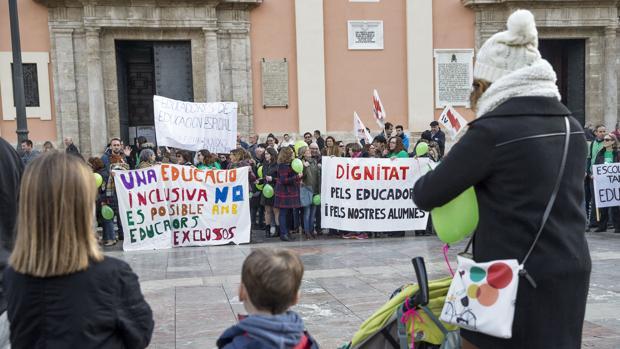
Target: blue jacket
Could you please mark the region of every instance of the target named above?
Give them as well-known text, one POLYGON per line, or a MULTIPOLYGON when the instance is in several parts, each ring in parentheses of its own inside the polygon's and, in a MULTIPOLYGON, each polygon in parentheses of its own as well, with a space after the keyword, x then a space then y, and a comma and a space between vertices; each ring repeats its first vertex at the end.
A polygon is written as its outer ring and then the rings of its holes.
MULTIPOLYGON (((303 321, 299 315, 291 310, 283 314, 271 316, 259 315, 252 315, 242 320, 236 325, 229 328, 225 331, 217 341, 218 348, 223 349, 291 349, 296 347, 300 342, 305 333, 303 321)), ((304 348, 313 349, 319 349, 318 345, 310 336, 306 334, 309 343, 304 348)))

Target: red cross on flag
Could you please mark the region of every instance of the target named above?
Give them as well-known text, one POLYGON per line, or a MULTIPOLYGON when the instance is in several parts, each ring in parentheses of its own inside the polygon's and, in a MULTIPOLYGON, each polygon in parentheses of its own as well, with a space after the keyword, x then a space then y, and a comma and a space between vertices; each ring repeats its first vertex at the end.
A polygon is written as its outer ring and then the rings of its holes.
POLYGON ((381 101, 378 93, 376 89, 374 89, 373 94, 373 105, 372 109, 377 123, 383 130, 385 125, 386 115, 385 110, 381 101))
POLYGON ((439 122, 446 130, 451 139, 455 140, 459 133, 464 129, 467 124, 467 121, 451 106, 446 106, 439 118, 439 122))

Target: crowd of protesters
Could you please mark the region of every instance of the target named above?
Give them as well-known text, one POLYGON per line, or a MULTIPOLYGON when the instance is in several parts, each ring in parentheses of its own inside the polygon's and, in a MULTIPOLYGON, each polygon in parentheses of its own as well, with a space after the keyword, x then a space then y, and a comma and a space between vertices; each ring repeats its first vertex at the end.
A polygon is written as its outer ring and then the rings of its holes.
MULTIPOLYGON (((122 224, 102 218, 101 205, 109 205, 118 217, 118 204, 113 177, 114 170, 141 169, 160 163, 170 163, 192 166, 202 170, 250 167, 250 186, 252 190, 250 202, 253 229, 264 230, 266 237, 278 237, 286 241, 293 239, 296 233, 310 240, 326 234, 340 236, 347 239, 365 239, 374 235, 363 232, 349 232, 321 229, 321 213, 312 202, 313 195, 320 194, 321 165, 323 156, 359 158, 399 158, 414 157, 417 145, 421 142, 427 142, 429 151, 427 156, 434 161, 440 161, 445 151, 445 136, 437 122, 433 121, 416 142, 412 143, 400 124, 395 126, 387 121, 384 130, 374 137, 372 143, 346 143, 331 136, 324 137, 319 130, 303 134, 304 147, 295 152, 294 147, 296 140, 288 134, 278 137, 271 133, 261 140, 257 134, 250 135, 247 143, 238 136, 236 149, 227 154, 215 154, 205 150, 194 152, 165 147, 158 147, 143 137, 137 137, 134 145, 127 145, 119 138, 111 139, 102 157, 92 157, 87 160, 93 171, 102 175, 103 183, 97 202, 97 221, 102 230, 102 244, 109 246, 124 238, 122 224), (301 159, 305 169, 299 175, 291 170, 290 163, 293 158, 301 159), (269 199, 262 195, 260 188, 267 183, 275 189, 275 196, 269 199)), ((585 209, 589 218, 589 228, 601 233, 610 227, 620 234, 620 207, 597 208, 594 201, 591 169, 592 165, 619 161, 618 150, 620 146, 620 123, 612 133, 601 125, 594 127, 588 124, 583 128, 589 142, 587 171, 584 183, 586 195, 585 209)), ((40 152, 34 148, 31 140, 21 142, 21 158, 24 166, 41 153, 58 151, 50 141, 45 142, 40 152)), ((65 137, 64 144, 66 153, 83 157, 70 137, 65 137)), ((428 235, 432 231, 430 223, 426 231, 416 231, 415 235, 428 235)), ((394 232, 389 235, 399 235, 403 232, 394 232)))
MULTIPOLYGON (((113 177, 116 170, 141 169, 160 163, 170 163, 191 166, 201 169, 225 169, 248 167, 251 192, 250 200, 252 229, 264 230, 266 237, 278 237, 284 241, 294 240, 296 234, 306 239, 315 239, 322 235, 329 235, 352 239, 366 239, 370 236, 365 232, 349 232, 321 229, 320 211, 313 202, 313 197, 321 192, 321 169, 322 157, 379 158, 403 158, 415 156, 415 149, 421 141, 429 144, 428 156, 435 161, 439 161, 445 148, 445 136, 435 120, 415 144, 410 144, 409 136, 403 131, 403 126, 387 122, 382 132, 375 136, 372 143, 346 143, 331 136, 324 137, 319 130, 304 133, 302 139, 296 140, 288 134, 278 137, 271 133, 262 139, 256 134, 249 135, 247 143, 238 135, 236 148, 227 154, 216 154, 204 149, 196 152, 157 146, 141 136, 135 139, 134 145, 127 145, 119 138, 112 138, 101 157, 90 157, 87 161, 94 172, 100 174, 103 180, 97 201, 97 223, 102 229, 101 243, 109 247, 124 239, 124 232, 119 220, 104 219, 101 212, 102 205, 108 205, 118 218, 118 202, 113 177), (274 196, 269 198, 262 195, 260 188, 267 184, 274 188, 274 196), (297 174, 291 167, 291 161, 296 158, 302 161, 303 171, 297 174), (305 145, 295 148, 295 143, 303 140, 305 145)), ((29 139, 21 143, 22 163, 27 164, 38 155, 29 139)), ((64 141, 65 153, 83 157, 68 136, 64 141)), ((57 151, 51 142, 45 142, 42 152, 57 151)), ((416 235, 430 234, 430 225, 427 231, 416 232, 416 235)), ((398 232, 389 235, 402 234, 398 232)))

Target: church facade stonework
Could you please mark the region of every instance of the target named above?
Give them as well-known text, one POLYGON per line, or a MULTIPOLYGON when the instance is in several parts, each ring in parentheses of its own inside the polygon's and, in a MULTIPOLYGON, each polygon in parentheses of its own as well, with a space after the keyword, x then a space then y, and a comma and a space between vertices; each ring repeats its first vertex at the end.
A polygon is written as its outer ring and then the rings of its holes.
POLYGON ((115 42, 121 40, 166 41, 189 40, 191 44, 191 64, 194 102, 238 101, 238 128, 241 133, 248 133, 253 129, 251 52, 250 37, 250 10, 261 4, 262 0, 189 0, 173 1, 151 0, 39 0, 48 7, 55 108, 58 143, 66 136, 71 136, 85 154, 101 154, 109 138, 120 136, 119 99, 115 42))
POLYGON ((585 39, 585 119, 591 124, 603 124, 610 128, 616 124, 619 109, 618 100, 618 80, 617 76, 619 51, 620 47, 617 43, 618 37, 618 11, 619 1, 595 0, 591 1, 571 0, 526 1, 522 0, 462 0, 463 5, 475 11, 475 38, 476 48, 480 47, 484 41, 497 32, 504 29, 506 21, 510 14, 520 8, 528 8, 535 16, 540 39, 585 39))

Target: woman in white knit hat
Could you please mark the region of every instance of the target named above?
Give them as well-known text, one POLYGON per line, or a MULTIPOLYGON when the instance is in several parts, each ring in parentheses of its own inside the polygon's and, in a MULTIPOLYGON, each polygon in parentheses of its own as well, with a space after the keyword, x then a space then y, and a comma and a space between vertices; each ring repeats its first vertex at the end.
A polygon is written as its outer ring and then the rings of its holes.
POLYGON ((524 265, 529 278, 520 277, 511 339, 504 339, 462 329, 464 348, 554 348, 563 349, 580 348, 591 267, 589 252, 584 232, 586 220, 583 208, 586 141, 579 123, 570 116, 570 111, 563 105, 556 84, 556 75, 549 63, 541 58, 538 48, 538 36, 533 15, 528 10, 518 10, 507 21, 507 30, 494 35, 478 50, 474 73, 472 104, 477 113, 477 119, 469 124, 469 130, 451 150, 436 169, 420 179, 414 187, 415 202, 422 209, 429 210, 447 203, 469 187, 474 186, 479 203, 479 223, 473 239, 473 258, 478 263, 502 259, 517 259, 521 264, 532 249, 524 265), (551 200, 563 162, 565 168, 558 185, 557 199, 551 200), (563 160, 567 128, 571 129, 566 160, 563 160), (545 224, 543 217, 547 207, 551 209, 545 224))

